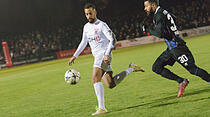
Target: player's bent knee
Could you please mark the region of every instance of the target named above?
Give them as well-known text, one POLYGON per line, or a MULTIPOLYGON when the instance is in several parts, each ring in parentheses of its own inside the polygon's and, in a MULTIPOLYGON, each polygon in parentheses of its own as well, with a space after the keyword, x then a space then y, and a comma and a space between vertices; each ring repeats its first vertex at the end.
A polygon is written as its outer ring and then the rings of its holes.
POLYGON ((162 70, 163 69, 161 69, 156 65, 158 64, 153 64, 152 69, 152 71, 158 74, 160 74, 162 70))
POLYGON ((152 70, 154 72, 156 72, 156 69, 153 65, 152 70))
POLYGON ((112 89, 113 88, 117 85, 114 83, 110 83, 108 86, 108 88, 112 89))

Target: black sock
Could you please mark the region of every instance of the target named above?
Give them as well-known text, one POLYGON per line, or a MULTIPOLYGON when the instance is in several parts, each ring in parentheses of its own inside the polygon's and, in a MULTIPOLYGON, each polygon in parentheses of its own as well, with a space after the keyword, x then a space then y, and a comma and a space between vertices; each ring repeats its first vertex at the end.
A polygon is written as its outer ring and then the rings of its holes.
POLYGON ((161 76, 171 80, 174 80, 178 82, 179 83, 183 82, 184 79, 171 72, 171 71, 165 68, 163 68, 162 72, 160 74, 161 76))
POLYGON ((204 70, 200 68, 199 67, 196 75, 200 77, 207 82, 210 82, 210 76, 207 71, 204 70))
POLYGON ((118 85, 128 74, 127 75, 126 71, 124 71, 118 74, 113 77, 115 84, 118 85))

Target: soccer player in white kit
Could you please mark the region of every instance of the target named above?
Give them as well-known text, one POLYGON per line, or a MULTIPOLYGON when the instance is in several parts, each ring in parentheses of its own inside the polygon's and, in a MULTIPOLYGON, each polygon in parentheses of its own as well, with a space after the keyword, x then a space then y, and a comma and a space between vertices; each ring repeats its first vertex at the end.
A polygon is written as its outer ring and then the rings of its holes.
POLYGON ((84 49, 86 47, 87 43, 89 43, 92 53, 94 57, 94 63, 92 77, 92 83, 93 83, 98 102, 98 108, 95 113, 91 114, 94 115, 103 114, 107 112, 105 108, 104 101, 104 88, 101 79, 103 79, 105 84, 110 88, 113 88, 123 80, 126 76, 132 72, 136 71, 140 71, 144 72, 144 69, 143 69, 135 64, 130 64, 128 69, 112 77, 113 72, 112 71, 111 63, 112 57, 112 53, 111 51, 114 47, 115 40, 115 36, 106 23, 98 19, 97 20, 96 14, 97 14, 95 6, 89 3, 85 5, 84 10, 85 15, 88 21, 89 22, 84 25, 83 32, 82 40, 80 43, 76 51, 69 61, 69 66, 70 64, 71 66, 74 61, 84 49))

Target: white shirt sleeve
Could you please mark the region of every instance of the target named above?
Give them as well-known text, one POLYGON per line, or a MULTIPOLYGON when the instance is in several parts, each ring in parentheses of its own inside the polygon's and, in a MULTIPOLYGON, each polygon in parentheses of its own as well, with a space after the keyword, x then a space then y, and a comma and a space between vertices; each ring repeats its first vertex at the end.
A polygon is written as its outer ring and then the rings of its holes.
POLYGON ((107 49, 105 53, 105 55, 109 55, 111 51, 112 48, 114 48, 114 41, 115 41, 113 36, 114 36, 111 30, 106 23, 103 23, 102 27, 102 31, 106 37, 109 41, 109 43, 107 49))
POLYGON ((82 40, 79 45, 76 51, 73 56, 75 56, 77 58, 87 45, 88 39, 87 41, 87 36, 86 36, 84 28, 83 29, 83 33, 82 40))

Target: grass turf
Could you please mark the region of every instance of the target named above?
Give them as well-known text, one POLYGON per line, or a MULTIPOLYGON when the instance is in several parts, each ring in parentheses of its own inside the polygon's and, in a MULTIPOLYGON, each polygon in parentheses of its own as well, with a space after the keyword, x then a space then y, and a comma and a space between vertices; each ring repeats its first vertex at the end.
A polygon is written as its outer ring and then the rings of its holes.
MULTIPOLYGON (((78 58, 75 64, 71 67, 68 66, 68 59, 55 60, 5 69, 0 71, 0 117, 78 117, 86 117, 91 116, 91 112, 95 112, 95 106, 97 105, 97 101, 91 81, 93 59, 92 55, 86 55, 78 58), (77 85, 71 86, 64 82, 64 72, 71 68, 77 69, 81 74, 81 80, 77 85)), ((136 47, 125 48, 113 51, 113 57, 112 64, 114 75, 126 69, 131 61, 142 66, 147 71, 144 73, 139 72, 130 74, 123 82, 113 89, 108 89, 105 85, 105 105, 109 112, 109 113, 99 116, 104 117, 140 117, 209 117, 210 113, 210 89, 210 85, 198 77, 192 75, 180 65, 177 63, 172 67, 167 67, 180 76, 189 79, 190 83, 183 96, 179 100, 177 97, 177 83, 166 79, 152 72, 151 68, 154 61, 166 48, 165 42, 162 42, 153 44, 136 46, 136 47)), ((204 35, 202 36, 194 37, 185 39, 194 56, 197 65, 210 72, 210 35, 204 35)))

